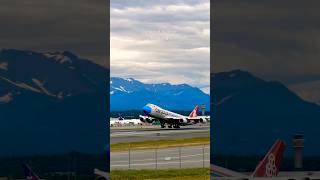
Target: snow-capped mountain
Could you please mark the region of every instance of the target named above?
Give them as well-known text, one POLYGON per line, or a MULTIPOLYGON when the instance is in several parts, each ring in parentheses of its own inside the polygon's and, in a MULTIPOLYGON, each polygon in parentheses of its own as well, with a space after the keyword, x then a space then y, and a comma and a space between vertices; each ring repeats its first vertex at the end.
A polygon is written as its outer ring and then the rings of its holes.
MULTIPOLYGON (((278 138, 283 139, 290 145, 293 134, 304 134, 307 141, 305 145, 304 153, 309 154, 318 154, 320 145, 319 141, 320 135, 319 131, 320 107, 316 104, 305 101, 278 81, 266 81, 255 76, 251 73, 239 70, 217 73, 211 75, 211 94, 214 102, 212 118, 214 122, 211 131, 214 132, 213 143, 213 153, 242 154, 261 154, 278 138)), ((289 146, 287 151, 292 151, 289 146)))
POLYGON ((100 85, 106 81, 102 78, 106 70, 98 65, 94 64, 87 60, 79 58, 70 52, 40 53, 30 51, 8 50, 4 49, 0 51, 0 84, 2 85, 0 91, 0 98, 6 96, 10 93, 13 100, 15 96, 22 95, 24 91, 33 92, 33 93, 42 94, 57 98, 62 98, 85 93, 94 92, 100 89, 101 90, 105 87, 100 85))
POLYGON ((175 85, 168 83, 149 84, 143 83, 139 81, 132 78, 126 78, 112 77, 110 80, 110 90, 111 110, 140 110, 142 106, 148 103, 153 103, 168 109, 177 110, 192 110, 196 104, 206 104, 208 109, 210 106, 210 99, 209 95, 204 93, 198 88, 185 84, 181 84, 175 85))
POLYGON ((87 152, 102 152, 107 139, 108 133, 105 120, 107 107, 106 106, 108 100, 106 92, 107 86, 108 70, 88 60, 78 57, 70 52, 39 53, 31 51, 26 51, 10 49, 1 49, 0 54, 0 129, 1 134, 0 139, 0 155, 11 154, 57 153, 62 152, 78 151, 87 152))

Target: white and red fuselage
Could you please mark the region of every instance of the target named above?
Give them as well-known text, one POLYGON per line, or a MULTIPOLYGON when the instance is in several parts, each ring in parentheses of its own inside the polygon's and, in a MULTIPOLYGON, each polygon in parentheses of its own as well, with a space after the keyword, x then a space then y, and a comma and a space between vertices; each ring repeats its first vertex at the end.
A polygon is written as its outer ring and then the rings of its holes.
POLYGON ((153 123, 156 119, 160 122, 162 127, 165 127, 165 123, 166 124, 170 125, 167 127, 171 128, 173 126, 178 129, 180 125, 186 125, 195 124, 201 122, 203 122, 209 118, 207 117, 208 118, 201 117, 197 115, 199 108, 197 105, 188 117, 171 111, 166 110, 156 105, 152 104, 148 103, 150 104, 145 105, 142 110, 146 116, 140 116, 140 120, 143 122, 153 123))

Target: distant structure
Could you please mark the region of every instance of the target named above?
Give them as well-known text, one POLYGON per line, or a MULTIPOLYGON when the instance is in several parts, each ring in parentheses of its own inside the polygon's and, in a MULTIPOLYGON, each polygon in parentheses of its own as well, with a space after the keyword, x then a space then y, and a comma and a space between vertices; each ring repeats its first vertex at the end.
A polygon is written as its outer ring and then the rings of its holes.
POLYGON ((205 104, 202 104, 201 107, 202 112, 202 116, 206 115, 205 114, 205 110, 206 108, 205 104))
POLYGON ((293 141, 294 157, 294 168, 297 169, 302 169, 303 167, 303 156, 302 154, 304 146, 304 136, 300 134, 296 134, 295 136, 294 134, 292 141, 293 141))

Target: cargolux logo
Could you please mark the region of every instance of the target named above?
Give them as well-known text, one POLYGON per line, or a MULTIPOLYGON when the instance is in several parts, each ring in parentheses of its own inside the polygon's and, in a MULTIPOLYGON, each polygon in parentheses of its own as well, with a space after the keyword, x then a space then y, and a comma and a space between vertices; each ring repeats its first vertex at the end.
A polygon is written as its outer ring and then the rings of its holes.
POLYGON ((266 176, 268 177, 272 177, 276 176, 277 170, 276 163, 276 159, 273 153, 271 153, 268 157, 268 163, 266 165, 266 176))

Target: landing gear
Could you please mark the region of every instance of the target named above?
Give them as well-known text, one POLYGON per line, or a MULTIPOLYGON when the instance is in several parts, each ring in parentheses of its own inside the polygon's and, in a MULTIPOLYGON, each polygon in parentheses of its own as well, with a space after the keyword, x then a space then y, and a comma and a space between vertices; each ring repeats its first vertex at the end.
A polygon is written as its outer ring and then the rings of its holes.
POLYGON ((165 123, 161 122, 160 125, 161 123, 161 128, 165 128, 165 126, 166 128, 165 123))
POLYGON ((172 127, 176 128, 180 128, 181 127, 177 124, 176 124, 172 127))

